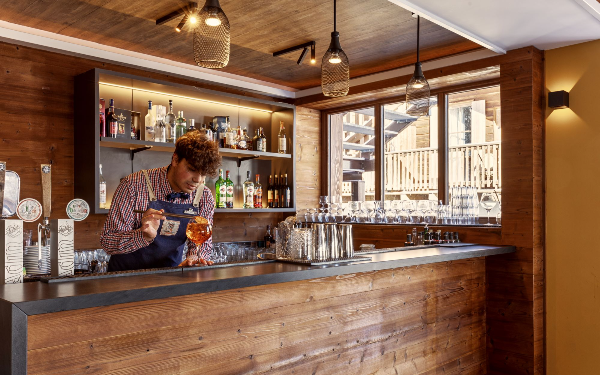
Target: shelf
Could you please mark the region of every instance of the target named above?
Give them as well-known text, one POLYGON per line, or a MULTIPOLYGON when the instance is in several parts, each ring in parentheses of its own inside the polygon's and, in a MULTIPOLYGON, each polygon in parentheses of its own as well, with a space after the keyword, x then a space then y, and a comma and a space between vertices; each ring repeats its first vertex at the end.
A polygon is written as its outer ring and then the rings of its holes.
POLYGON ((264 208, 260 209, 254 208, 249 209, 237 208, 230 209, 226 208, 215 208, 215 213, 258 213, 262 212, 262 213, 285 212, 296 212, 296 208, 264 208))
MULTIPOLYGON (((175 149, 175 145, 161 142, 152 142, 140 140, 113 138, 101 137, 100 142, 101 147, 126 149, 130 150, 134 150, 145 147, 150 147, 150 151, 169 152, 173 152, 175 149)), ((286 159, 291 159, 291 154, 282 154, 269 152, 253 151, 221 148, 219 150, 220 155, 224 157, 241 158, 247 157, 260 159, 261 160, 286 159)))

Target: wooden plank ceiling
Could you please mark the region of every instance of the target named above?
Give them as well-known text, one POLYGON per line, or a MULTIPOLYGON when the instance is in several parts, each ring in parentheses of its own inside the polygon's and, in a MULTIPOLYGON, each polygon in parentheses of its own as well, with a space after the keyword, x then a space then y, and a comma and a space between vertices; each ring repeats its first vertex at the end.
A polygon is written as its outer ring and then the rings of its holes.
MULTIPOLYGON (((221 5, 231 24, 231 55, 229 64, 223 71, 299 89, 320 86, 320 60, 328 47, 333 26, 333 0, 220 0, 221 5), (273 58, 272 52, 312 40, 316 41, 317 64, 311 65, 307 57, 301 67, 296 64, 300 52, 273 58)), ((175 10, 186 6, 189 2, 181 0, 148 1, 141 0, 0 0, 0 19, 5 21, 111 46, 186 63, 194 64, 192 48, 192 30, 187 24, 182 33, 177 33, 173 30, 181 19, 176 19, 164 25, 156 26, 155 20, 175 10)), ((416 60, 416 19, 411 17, 411 13, 385 0, 371 0, 365 1, 339 0, 338 5, 338 30, 341 35, 341 43, 350 60, 352 78, 413 64, 416 60)), ((477 44, 425 20, 421 20, 421 60, 425 61, 480 48, 477 44)))

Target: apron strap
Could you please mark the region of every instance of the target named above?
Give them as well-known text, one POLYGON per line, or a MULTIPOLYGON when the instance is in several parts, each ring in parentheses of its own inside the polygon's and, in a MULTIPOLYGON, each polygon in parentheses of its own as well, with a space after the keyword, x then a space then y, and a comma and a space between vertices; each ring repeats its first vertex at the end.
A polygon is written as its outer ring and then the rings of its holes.
POLYGON ((204 184, 204 182, 200 184, 196 190, 196 193, 193 201, 193 205, 196 209, 197 208, 199 207, 199 203, 204 193, 205 182, 204 184))
POLYGON ((143 173, 145 177, 148 189, 149 197, 150 201, 156 201, 156 197, 154 193, 154 191, 151 185, 151 182, 149 178, 148 174, 146 170, 142 170, 143 173))

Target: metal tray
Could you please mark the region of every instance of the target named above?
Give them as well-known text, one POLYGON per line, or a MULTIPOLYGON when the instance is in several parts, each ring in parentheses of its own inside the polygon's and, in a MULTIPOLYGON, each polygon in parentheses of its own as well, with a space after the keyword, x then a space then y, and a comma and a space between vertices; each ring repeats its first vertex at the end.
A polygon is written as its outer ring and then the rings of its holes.
POLYGON ((364 261, 369 261, 373 258, 366 256, 352 256, 354 257, 332 259, 324 261, 309 260, 289 259, 277 259, 278 262, 307 265, 319 265, 334 264, 355 262, 364 261))

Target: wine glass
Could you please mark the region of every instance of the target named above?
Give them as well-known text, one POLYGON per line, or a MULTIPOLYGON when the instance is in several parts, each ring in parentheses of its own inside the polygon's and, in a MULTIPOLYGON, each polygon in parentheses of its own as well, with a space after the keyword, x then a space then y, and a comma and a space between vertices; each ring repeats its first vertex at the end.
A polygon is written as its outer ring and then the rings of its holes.
POLYGON ((480 201, 480 205, 487 211, 487 216, 488 220, 486 225, 492 225, 490 222, 490 212, 498 203, 498 202, 494 194, 490 193, 483 193, 480 201))
POLYGON ((405 200, 403 204, 403 208, 405 212, 406 211, 408 215, 408 223, 414 223, 413 218, 413 213, 415 210, 415 205, 414 201, 410 200, 405 200))
POLYGON ((212 226, 206 218, 198 216, 189 221, 186 228, 186 235, 188 239, 194 243, 199 247, 207 240, 212 237, 212 226))
POLYGON ((426 216, 429 209, 429 201, 427 200, 419 200, 417 205, 418 211, 421 214, 417 215, 421 217, 421 223, 425 224, 426 223, 426 216))

